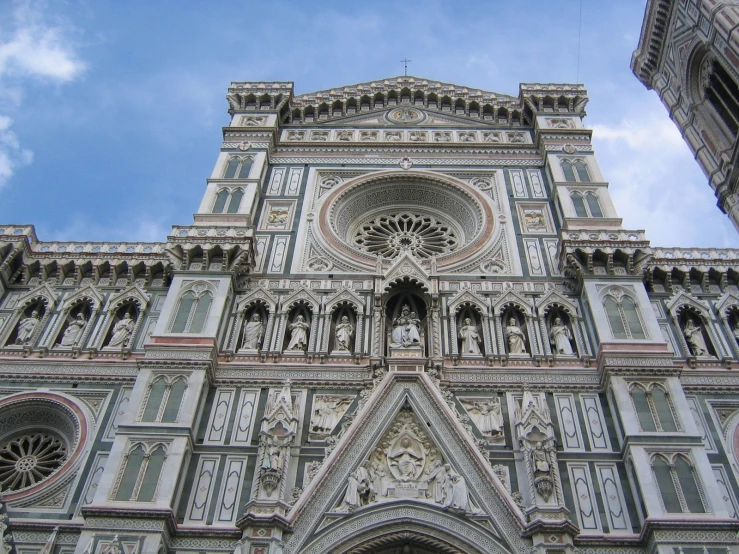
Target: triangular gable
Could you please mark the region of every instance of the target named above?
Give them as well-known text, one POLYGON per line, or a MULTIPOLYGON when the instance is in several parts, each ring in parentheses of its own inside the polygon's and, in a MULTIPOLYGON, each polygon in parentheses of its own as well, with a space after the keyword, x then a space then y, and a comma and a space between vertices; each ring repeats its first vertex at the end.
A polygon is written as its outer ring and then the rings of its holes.
POLYGON ((265 287, 259 287, 248 294, 237 298, 237 312, 242 312, 247 305, 256 300, 261 300, 266 303, 271 311, 275 310, 277 304, 277 300, 265 287))
POLYGON ((384 287, 387 290, 397 283, 407 280, 418 283, 425 290, 430 291, 431 287, 427 270, 420 265, 417 260, 407 253, 398 257, 385 275, 385 282, 384 287))
POLYGON ((725 292, 719 299, 716 303, 716 310, 718 313, 722 313, 728 308, 732 306, 739 306, 739 295, 734 292, 725 292))
POLYGON ((453 314, 458 306, 465 303, 471 303, 476 305, 484 311, 486 306, 486 303, 479 295, 472 291, 468 290, 461 291, 450 300, 449 305, 449 312, 453 314))
POLYGON ((141 310, 145 309, 149 302, 150 297, 138 284, 133 284, 119 293, 112 295, 109 300, 107 306, 108 311, 115 308, 127 300, 132 299, 137 302, 141 310))
POLYGON ((314 310, 317 310, 320 304, 319 300, 315 296, 309 289, 301 287, 292 294, 287 297, 281 304, 287 309, 294 303, 297 301, 302 300, 306 301, 311 304, 314 310))
POLYGON ((502 313, 502 308, 508 304, 514 304, 520 307, 526 315, 532 315, 532 305, 529 300, 515 290, 509 290, 496 300, 493 305, 494 312, 497 316, 502 313))
POLYGON ((667 301, 666 305, 668 309, 673 316, 677 316, 680 307, 684 305, 691 306, 705 317, 710 319, 710 311, 707 304, 684 291, 680 291, 667 301))
MULTIPOLYGON (((426 373, 404 373, 390 372, 379 385, 331 454, 288 515, 288 522, 294 531, 286 540, 286 552, 321 552, 327 541, 338 544, 356 534, 357 522, 370 517, 376 528, 386 521, 389 526, 401 514, 410 520, 433 522, 439 529, 467 528, 462 537, 467 540, 473 536, 484 552, 528 551, 530 547, 520 536, 525 523, 522 514, 495 475, 493 469, 449 409, 426 373), (472 501, 479 509, 479 514, 460 515, 429 502, 405 498, 400 498, 359 508, 339 518, 333 510, 341 501, 346 492, 349 478, 373 453, 404 407, 411 409, 416 420, 425 423, 424 431, 447 463, 464 478, 472 501), (485 526, 478 522, 480 517, 488 522, 485 526)), ((470 552, 481 551, 470 547, 470 552)))
POLYGON ((579 312, 577 305, 554 289, 552 289, 543 296, 535 301, 535 302, 541 313, 546 310, 546 307, 555 304, 559 305, 568 310, 572 316, 577 316, 579 312))
POLYGON ((55 293, 47 283, 44 283, 31 290, 21 295, 16 302, 16 307, 21 308, 30 300, 41 297, 47 299, 47 311, 53 308, 56 303, 57 297, 55 293))
POLYGON ((326 303, 325 312, 330 312, 335 305, 342 302, 348 302, 354 305, 359 310, 365 306, 364 300, 351 289, 342 289, 332 296, 326 303))

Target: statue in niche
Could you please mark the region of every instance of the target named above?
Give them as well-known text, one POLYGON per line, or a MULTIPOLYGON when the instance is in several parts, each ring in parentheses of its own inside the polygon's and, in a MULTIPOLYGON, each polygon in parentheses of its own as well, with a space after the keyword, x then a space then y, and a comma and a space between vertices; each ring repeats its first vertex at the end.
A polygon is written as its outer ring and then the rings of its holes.
POLYGON ((17 335, 15 343, 19 345, 26 345, 30 343, 34 333, 40 322, 39 313, 37 310, 33 310, 30 316, 20 320, 17 330, 17 335))
POLYGON ((508 323, 505 329, 505 334, 507 341, 509 354, 526 354, 527 352, 525 342, 525 335, 519 326, 515 318, 511 317, 508 321, 508 323))
POLYGON ((692 353, 695 357, 703 357, 709 355, 706 343, 703 336, 701 325, 696 325, 692 319, 688 319, 683 330, 684 335, 692 353))
POLYGON ((738 342, 739 340, 739 321, 737 321, 732 328, 732 333, 734 337, 738 342))
POLYGON ((340 322, 336 325, 335 332, 335 340, 334 351, 345 352, 351 352, 351 341, 355 328, 349 320, 348 316, 342 316, 340 322))
POLYGON ((61 338, 59 344, 62 346, 76 346, 80 340, 82 332, 87 322, 83 313, 80 312, 72 321, 70 321, 61 338))
POLYGON ((571 341, 573 339, 572 334, 567 325, 565 325, 559 317, 555 317, 551 324, 549 334, 550 343, 554 352, 560 355, 573 355, 574 353, 572 348, 571 341))
POLYGON ((288 329, 291 334, 290 340, 287 347, 288 351, 300 350, 304 351, 307 349, 308 341, 308 334, 309 326, 302 315, 298 315, 293 323, 289 325, 288 329))
POLYGON ((268 437, 265 443, 264 453, 262 467, 264 469, 269 469, 277 471, 281 470, 281 454, 278 441, 273 437, 268 437))
POLYGON ((452 472, 450 476, 452 484, 452 491, 451 498, 447 505, 450 509, 466 512, 469 510, 469 495, 465 480, 460 474, 452 472))
POLYGON ((243 339, 242 348, 247 349, 252 349, 256 350, 260 348, 264 335, 265 327, 260 314, 255 313, 245 327, 243 339))
POLYGON ((469 355, 481 355, 479 344, 480 339, 477 326, 475 326, 470 318, 465 318, 461 327, 460 327, 458 335, 461 340, 461 353, 469 355))
POLYGON ((535 476, 545 475, 549 475, 551 468, 545 448, 541 442, 537 442, 531 452, 532 466, 535 476))
POLYGON ((112 347, 120 347, 122 348, 126 346, 134 328, 135 322, 129 312, 126 312, 122 318, 114 325, 111 338, 107 346, 112 347))
POLYGON ((401 314, 392 321, 391 347, 396 347, 405 348, 420 345, 420 337, 419 326, 420 320, 417 319, 416 313, 411 311, 408 305, 404 305, 401 310, 401 314))

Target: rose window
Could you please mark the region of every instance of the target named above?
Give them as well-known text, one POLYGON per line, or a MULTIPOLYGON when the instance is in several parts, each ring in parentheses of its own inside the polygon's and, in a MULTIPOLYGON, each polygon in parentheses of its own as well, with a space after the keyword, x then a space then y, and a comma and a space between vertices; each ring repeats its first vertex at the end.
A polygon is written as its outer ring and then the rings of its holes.
POLYGON ((67 449, 64 441, 48 433, 39 432, 18 436, 6 442, 0 450, 0 485, 4 491, 14 491, 31 486, 47 478, 61 467, 67 458, 67 449))
POLYGON ((384 214, 376 216, 360 225, 355 232, 352 243, 358 248, 373 255, 380 255, 386 258, 394 258, 406 251, 419 258, 428 258, 445 254, 451 252, 457 248, 460 242, 456 232, 450 225, 444 223, 432 215, 409 212, 402 212, 394 214, 384 214))

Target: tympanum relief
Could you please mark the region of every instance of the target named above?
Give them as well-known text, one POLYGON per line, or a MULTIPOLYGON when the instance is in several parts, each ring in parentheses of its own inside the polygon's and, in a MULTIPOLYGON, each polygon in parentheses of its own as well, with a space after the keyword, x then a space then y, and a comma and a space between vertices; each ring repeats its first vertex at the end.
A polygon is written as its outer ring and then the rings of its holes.
POLYGON ((480 510, 471 502, 465 480, 443 457, 441 453, 409 409, 403 409, 371 455, 348 477, 346 492, 334 512, 350 512, 367 505, 403 498, 427 502, 460 514, 476 514, 480 510))

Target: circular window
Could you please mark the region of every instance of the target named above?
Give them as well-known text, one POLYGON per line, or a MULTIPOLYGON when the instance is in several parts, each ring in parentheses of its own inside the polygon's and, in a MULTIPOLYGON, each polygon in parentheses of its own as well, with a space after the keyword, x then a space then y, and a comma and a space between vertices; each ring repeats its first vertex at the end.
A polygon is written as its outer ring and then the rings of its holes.
POLYGON ((50 393, 23 393, 5 398, 0 404, 0 487, 7 492, 6 500, 24 496, 40 489, 45 491, 54 483, 74 474, 87 433, 86 419, 78 406, 65 397, 50 393))
POLYGON ((452 225, 444 222, 435 216, 416 212, 405 211, 397 213, 385 214, 372 217, 362 222, 353 234, 353 242, 356 247, 363 251, 389 258, 394 258, 404 252, 409 252, 417 258, 428 258, 448 253, 457 248, 460 241, 460 232, 454 229, 452 225))
POLYGON ((375 265, 378 256, 391 260, 407 253, 420 261, 435 257, 440 266, 448 268, 469 262, 469 257, 483 251, 485 246, 496 239, 499 230, 495 224, 495 214, 489 201, 478 189, 448 177, 421 171, 391 171, 378 174, 344 183, 327 194, 319 209, 317 234, 331 251, 353 265, 375 265))

